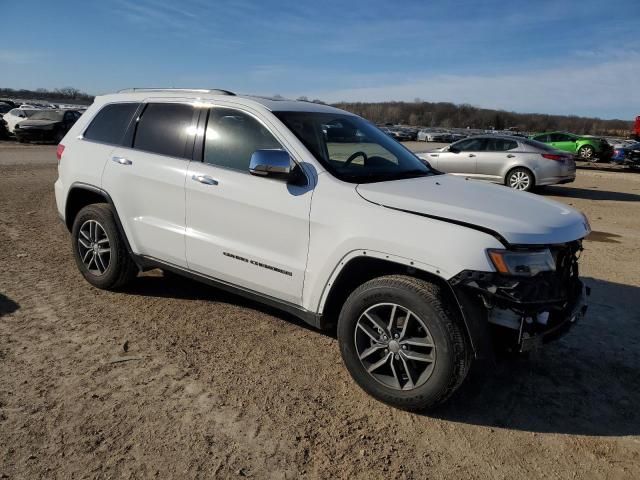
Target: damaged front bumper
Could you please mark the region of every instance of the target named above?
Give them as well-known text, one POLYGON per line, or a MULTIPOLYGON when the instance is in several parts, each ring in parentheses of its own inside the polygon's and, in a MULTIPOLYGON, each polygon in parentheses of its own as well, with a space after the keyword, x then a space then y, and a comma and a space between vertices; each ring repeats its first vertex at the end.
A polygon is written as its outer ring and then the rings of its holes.
POLYGON ((524 352, 537 348, 543 344, 564 334, 587 313, 586 297, 590 294, 590 289, 584 286, 578 276, 577 254, 580 249, 580 244, 565 246, 554 253, 558 269, 552 272, 542 272, 532 277, 521 277, 505 275, 493 272, 463 271, 449 281, 459 299, 468 299, 461 303, 464 315, 466 302, 468 314, 470 304, 477 304, 474 314, 476 320, 487 325, 484 331, 489 333, 495 346, 510 351, 524 352), (482 312, 482 319, 478 319, 478 312, 482 312))
POLYGON ((589 287, 583 287, 579 297, 573 306, 569 305, 567 310, 554 316, 554 321, 549 323, 550 314, 544 314, 540 315, 536 318, 528 317, 519 317, 518 333, 516 342, 517 350, 521 352, 531 351, 541 346, 549 341, 556 339, 568 332, 572 326, 585 316, 588 308, 586 301, 586 297, 590 292, 589 287), (542 319, 546 320, 543 322, 539 321, 542 319))

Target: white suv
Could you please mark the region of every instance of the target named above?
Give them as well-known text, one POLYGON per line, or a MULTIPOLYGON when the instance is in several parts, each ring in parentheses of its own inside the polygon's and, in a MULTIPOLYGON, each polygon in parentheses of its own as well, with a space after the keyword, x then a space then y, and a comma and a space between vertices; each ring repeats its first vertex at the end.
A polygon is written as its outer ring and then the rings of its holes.
POLYGON ((191 277, 291 312, 317 328, 336 326, 341 355, 355 382, 376 398, 405 409, 421 409, 445 401, 463 381, 474 359, 487 358, 496 347, 523 352, 564 331, 586 311, 577 261, 582 239, 591 231, 585 216, 571 208, 533 195, 442 174, 420 161, 415 155, 363 118, 322 104, 239 96, 223 90, 134 89, 97 98, 58 146, 59 177, 55 184, 58 211, 70 232, 77 266, 90 284, 105 289, 120 289, 140 271, 158 268, 191 277))

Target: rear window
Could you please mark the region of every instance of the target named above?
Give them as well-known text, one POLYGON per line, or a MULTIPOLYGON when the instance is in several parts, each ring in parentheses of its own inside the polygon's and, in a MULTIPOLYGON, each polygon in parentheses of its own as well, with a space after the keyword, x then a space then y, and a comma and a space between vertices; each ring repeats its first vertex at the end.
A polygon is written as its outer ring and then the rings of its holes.
POLYGON ((188 141, 193 142, 193 128, 195 131, 194 118, 195 109, 192 105, 172 103, 149 103, 145 109, 138 123, 134 140, 133 148, 172 157, 186 157, 186 146, 188 141))
POLYGON ((119 103, 107 105, 100 110, 87 129, 84 134, 84 138, 104 143, 118 145, 122 144, 125 132, 131 120, 139 105, 138 103, 119 103))
POLYGON ((533 138, 534 141, 543 142, 549 142, 549 135, 547 134, 541 134, 543 135, 538 135, 534 137, 533 138))
POLYGON ((556 149, 552 147, 545 143, 540 142, 535 140, 527 139, 528 140, 523 140, 523 143, 541 150, 552 152, 556 152, 556 149))
POLYGON ((58 121, 62 121, 64 113, 60 111, 50 110, 40 110, 29 117, 33 120, 58 121))

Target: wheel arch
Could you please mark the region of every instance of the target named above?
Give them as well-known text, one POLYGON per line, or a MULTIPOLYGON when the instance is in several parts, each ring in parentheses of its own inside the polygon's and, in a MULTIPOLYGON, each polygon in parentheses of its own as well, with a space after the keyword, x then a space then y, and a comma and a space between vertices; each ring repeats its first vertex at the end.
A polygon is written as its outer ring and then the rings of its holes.
POLYGON ((104 191, 99 188, 89 184, 79 183, 74 183, 69 190, 65 204, 65 223, 68 230, 71 231, 74 222, 77 215, 81 209, 88 205, 96 203, 110 203, 108 195, 104 191))
POLYGON ((585 147, 589 147, 591 148, 595 151, 593 152, 598 152, 598 145, 594 144, 596 143, 589 140, 581 140, 583 141, 579 141, 576 147, 576 154, 581 148, 585 147))
POLYGON ((98 203, 107 203, 111 209, 115 220, 116 225, 130 255, 134 255, 117 211, 112 199, 108 193, 102 189, 94 185, 80 182, 74 182, 69 190, 65 205, 65 215, 64 219, 67 229, 71 231, 76 217, 82 208, 88 205, 98 203))
POLYGON ((468 341, 476 358, 486 358, 489 354, 487 343, 488 335, 485 310, 477 300, 461 291, 455 290, 448 281, 437 273, 428 271, 415 267, 411 261, 407 264, 385 258, 378 258, 369 254, 355 256, 344 263, 341 267, 339 272, 326 287, 326 292, 322 297, 318 312, 321 316, 323 327, 332 327, 336 322, 342 306, 350 294, 359 286, 369 280, 383 276, 397 274, 411 276, 438 285, 452 304, 457 310, 464 325, 464 330, 468 341))
POLYGON ((528 165, 523 163, 514 164, 509 166, 503 178, 503 184, 506 186, 509 175, 516 169, 524 169, 531 173, 533 177, 534 181, 534 187, 538 182, 538 178, 535 169, 533 169, 528 165))

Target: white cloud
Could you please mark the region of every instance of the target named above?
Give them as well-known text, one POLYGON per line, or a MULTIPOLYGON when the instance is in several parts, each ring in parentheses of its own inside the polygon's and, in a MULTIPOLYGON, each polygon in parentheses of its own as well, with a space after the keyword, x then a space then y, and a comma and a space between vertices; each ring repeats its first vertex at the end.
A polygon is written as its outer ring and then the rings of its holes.
POLYGON ((421 78, 414 75, 404 81, 389 82, 376 87, 354 86, 349 88, 311 92, 289 93, 292 97, 302 94, 330 102, 347 101, 381 101, 394 100, 411 101, 417 97, 430 101, 446 101, 456 103, 467 103, 482 107, 528 112, 562 113, 567 114, 593 114, 599 112, 604 116, 612 116, 607 112, 629 112, 640 107, 640 92, 637 88, 637 80, 640 76, 640 55, 632 54, 623 59, 616 58, 599 63, 568 67, 520 71, 515 63, 513 73, 471 75, 455 74, 428 74, 421 78))

